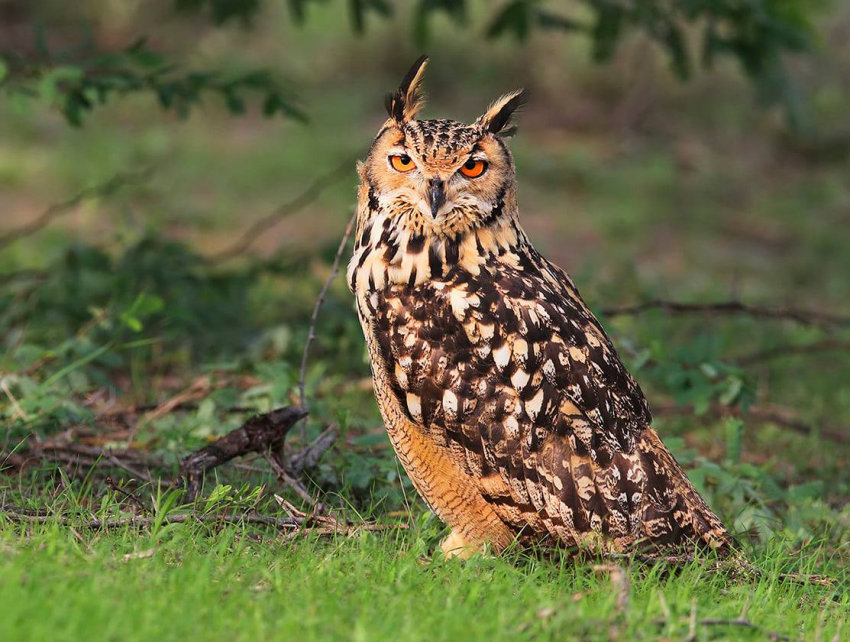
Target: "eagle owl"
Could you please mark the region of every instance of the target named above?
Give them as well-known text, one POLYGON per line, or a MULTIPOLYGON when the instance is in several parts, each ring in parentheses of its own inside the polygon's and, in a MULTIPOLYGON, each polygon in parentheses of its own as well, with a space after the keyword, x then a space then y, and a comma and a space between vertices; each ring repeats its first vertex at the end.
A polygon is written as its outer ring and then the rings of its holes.
POLYGON ((415 488, 451 531, 441 546, 446 555, 467 556, 487 545, 498 552, 514 541, 581 549, 596 553, 664 550, 671 547, 702 546, 724 552, 735 546, 724 527, 699 495, 653 429, 644 394, 622 364, 608 336, 582 300, 569 275, 537 253, 518 221, 516 171, 505 139, 511 132, 511 115, 523 102, 522 90, 500 97, 473 123, 415 119, 423 101, 419 86, 428 58, 421 57, 386 101, 389 117, 376 136, 365 161, 357 165, 360 179, 354 253, 347 274, 369 350, 376 397, 391 441, 415 488))

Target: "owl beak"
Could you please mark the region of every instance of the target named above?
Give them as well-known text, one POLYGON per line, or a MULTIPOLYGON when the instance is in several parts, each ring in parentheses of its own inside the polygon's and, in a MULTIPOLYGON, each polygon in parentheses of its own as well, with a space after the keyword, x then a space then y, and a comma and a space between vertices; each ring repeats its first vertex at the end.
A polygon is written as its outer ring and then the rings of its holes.
POLYGON ((431 210, 432 217, 436 218, 440 208, 445 202, 444 182, 438 178, 433 178, 428 180, 428 198, 431 210))

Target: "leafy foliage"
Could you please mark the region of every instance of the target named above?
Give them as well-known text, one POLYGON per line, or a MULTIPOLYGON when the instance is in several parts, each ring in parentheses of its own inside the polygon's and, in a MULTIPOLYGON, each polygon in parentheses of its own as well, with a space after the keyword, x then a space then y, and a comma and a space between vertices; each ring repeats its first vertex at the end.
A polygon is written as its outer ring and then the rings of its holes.
POLYGON ((217 95, 231 114, 243 114, 246 109, 246 96, 251 93, 260 97, 263 114, 268 117, 278 114, 303 121, 305 117, 288 93, 267 70, 254 70, 242 73, 229 74, 221 71, 185 71, 161 54, 153 51, 142 38, 121 52, 97 52, 83 59, 48 51, 44 62, 22 59, 13 54, 0 55, 0 86, 11 99, 21 102, 36 98, 58 108, 72 126, 81 126, 85 113, 117 97, 143 92, 152 93, 164 109, 172 109, 181 117, 188 116, 192 108, 200 104, 205 94, 217 95))
POLYGON ((187 12, 207 12, 211 20, 217 25, 222 25, 232 20, 241 22, 245 26, 249 26, 253 17, 258 11, 261 5, 260 0, 174 0, 174 6, 178 11, 187 12))
MULTIPOLYGON (((756 85, 760 98, 767 104, 782 103, 793 125, 801 127, 804 117, 800 96, 786 70, 784 54, 811 50, 813 46, 812 6, 800 0, 736 2, 727 0, 676 0, 668 4, 647 0, 625 3, 602 0, 584 0, 575 7, 573 16, 551 9, 544 0, 514 0, 486 5, 484 34, 489 38, 513 37, 521 43, 541 29, 583 34, 590 39, 594 59, 607 62, 630 31, 638 31, 655 42, 666 54, 675 75, 684 80, 693 74, 697 59, 703 68, 712 68, 717 57, 732 57, 756 85)), ((83 114, 112 96, 144 91, 152 92, 164 108, 174 108, 182 117, 208 93, 220 95, 231 113, 238 114, 245 112, 245 93, 260 94, 265 116, 277 114, 303 121, 305 115, 267 69, 233 75, 214 71, 183 71, 163 55, 148 48, 143 38, 121 52, 94 52, 87 58, 62 61, 63 56, 47 50, 44 38, 40 38, 41 60, 20 59, 12 52, 0 53, 0 83, 15 97, 38 97, 58 107, 72 125, 81 125, 83 114)), ((263 8, 262 0, 173 0, 177 14, 204 13, 218 27, 235 20, 247 27, 263 8)), ((439 12, 460 26, 469 28, 467 0, 417 0, 412 12, 412 32, 419 47, 430 42, 430 20, 439 12)), ((364 34, 369 13, 388 19, 398 7, 389 0, 347 0, 352 30, 364 34)), ((324 3, 328 0, 288 0, 291 19, 299 25, 308 20, 310 4, 324 3)))

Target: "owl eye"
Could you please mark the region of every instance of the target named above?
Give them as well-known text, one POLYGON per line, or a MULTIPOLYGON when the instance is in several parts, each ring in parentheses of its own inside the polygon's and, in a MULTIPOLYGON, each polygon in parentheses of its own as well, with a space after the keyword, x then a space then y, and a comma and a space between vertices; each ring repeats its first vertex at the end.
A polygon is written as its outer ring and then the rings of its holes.
POLYGON ((486 161, 480 160, 468 159, 461 167, 459 171, 464 176, 468 178, 476 178, 482 175, 488 167, 486 161))
POLYGON ((389 160, 391 165, 396 171, 403 172, 407 172, 415 168, 416 166, 412 159, 407 154, 402 154, 400 155, 390 155, 389 160))

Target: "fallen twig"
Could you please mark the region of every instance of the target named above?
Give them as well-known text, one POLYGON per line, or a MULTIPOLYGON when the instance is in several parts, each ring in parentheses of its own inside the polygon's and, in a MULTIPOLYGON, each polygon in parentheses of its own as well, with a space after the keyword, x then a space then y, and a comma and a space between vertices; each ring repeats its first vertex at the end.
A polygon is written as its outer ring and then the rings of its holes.
POLYGON ((185 478, 187 496, 190 500, 197 496, 201 480, 205 472, 236 457, 255 452, 263 455, 270 450, 276 451, 281 449, 288 433, 295 423, 307 415, 307 411, 298 407, 288 406, 277 410, 250 418, 243 425, 211 444, 182 459, 180 463, 181 476, 185 478))
POLYGON ((349 174, 354 164, 354 159, 347 159, 327 174, 316 179, 306 190, 290 201, 280 206, 264 217, 257 221, 246 230, 237 241, 230 246, 210 256, 207 262, 218 263, 231 259, 243 253, 263 234, 275 225, 282 219, 303 209, 316 200, 325 189, 338 182, 349 174))
POLYGON ((235 524, 242 523, 259 524, 281 528, 294 528, 302 525, 301 521, 292 517, 280 518, 254 513, 229 513, 215 514, 183 513, 171 513, 162 517, 150 517, 134 516, 122 518, 109 518, 105 519, 93 518, 81 521, 78 517, 66 515, 32 514, 13 507, 3 506, 0 511, 10 521, 26 523, 55 523, 68 526, 80 526, 93 530, 97 530, 132 526, 141 527, 147 527, 155 523, 164 524, 175 524, 190 521, 201 523, 228 523, 235 524))
POLYGON ((331 424, 314 440, 302 450, 290 457, 287 463, 287 469, 294 475, 299 475, 303 470, 311 468, 315 466, 324 454, 335 442, 339 435, 339 428, 335 425, 331 424))
POLYGON ((766 307, 749 304, 735 300, 704 303, 692 303, 653 299, 638 304, 608 308, 601 310, 602 315, 611 318, 619 316, 634 316, 650 310, 662 310, 671 314, 687 314, 698 313, 714 315, 727 314, 741 314, 754 317, 793 321, 805 325, 811 325, 824 327, 837 326, 850 327, 850 317, 841 316, 812 310, 804 310, 787 307, 766 307))
POLYGON ((206 374, 195 379, 187 388, 163 402, 159 404, 153 409, 146 412, 143 418, 144 421, 152 421, 160 418, 172 412, 183 404, 206 398, 210 394, 213 389, 222 387, 229 382, 223 380, 213 384, 210 377, 206 374))
POLYGON ((747 613, 752 599, 748 598, 743 607, 739 615, 734 619, 714 618, 703 618, 698 621, 701 626, 734 626, 752 629, 766 634, 770 640, 790 640, 789 636, 777 632, 764 629, 747 618, 747 613))
POLYGON ((157 481, 169 485, 174 485, 174 480, 153 476, 150 472, 150 468, 167 468, 166 463, 144 453, 128 449, 104 449, 78 444, 59 443, 52 441, 41 443, 35 442, 30 445, 29 454, 54 461, 60 461, 73 465, 79 465, 83 464, 88 466, 107 465, 124 470, 140 480, 152 483, 157 481))
POLYGON ((116 518, 88 518, 65 514, 49 514, 15 506, 0 505, 0 517, 16 523, 53 523, 71 527, 81 527, 93 530, 132 527, 145 528, 155 524, 165 525, 192 522, 204 524, 252 524, 266 526, 289 532, 289 536, 300 534, 335 535, 353 536, 362 531, 404 530, 408 528, 407 524, 354 523, 342 521, 335 517, 329 516, 307 515, 276 495, 279 504, 289 513, 286 517, 277 517, 254 512, 236 513, 221 513, 173 512, 163 516, 135 516, 116 518))
POLYGON ((325 513, 326 507, 312 496, 302 482, 297 478, 292 476, 278 460, 276 456, 270 450, 263 454, 265 458, 273 470, 278 480, 284 483, 291 488, 305 501, 319 513, 325 513))
POLYGON ((50 206, 35 219, 29 223, 0 235, 0 249, 20 239, 38 232, 59 216, 72 210, 82 202, 89 199, 110 195, 125 185, 141 182, 150 176, 153 170, 148 168, 143 170, 134 172, 120 172, 104 182, 83 189, 73 196, 65 200, 50 206))

